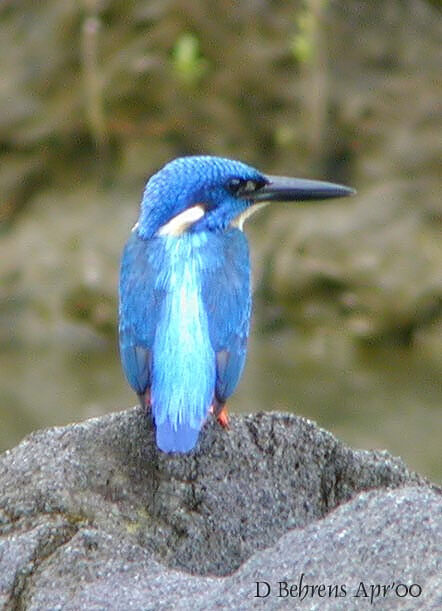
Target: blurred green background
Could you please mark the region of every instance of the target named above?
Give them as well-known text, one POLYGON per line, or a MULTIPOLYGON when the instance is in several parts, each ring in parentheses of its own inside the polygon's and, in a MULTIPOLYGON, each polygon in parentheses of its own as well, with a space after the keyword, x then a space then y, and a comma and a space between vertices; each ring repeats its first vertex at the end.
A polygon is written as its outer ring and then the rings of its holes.
POLYGON ((246 229, 252 244, 256 296, 252 336, 245 376, 230 405, 233 411, 288 410, 313 419, 352 445, 364 448, 385 448, 433 479, 441 479, 442 331, 442 249, 440 72, 442 23, 439 3, 422 0, 305 0, 246 0, 239 2, 192 0, 87 0, 3 1, 0 6, 0 204, 0 449, 9 448, 35 428, 76 421, 136 404, 120 370, 116 337, 118 265, 121 249, 137 216, 140 197, 146 178, 169 159, 182 154, 215 154, 241 159, 267 172, 332 180, 358 188, 358 197, 321 205, 273 205, 251 221, 246 229))

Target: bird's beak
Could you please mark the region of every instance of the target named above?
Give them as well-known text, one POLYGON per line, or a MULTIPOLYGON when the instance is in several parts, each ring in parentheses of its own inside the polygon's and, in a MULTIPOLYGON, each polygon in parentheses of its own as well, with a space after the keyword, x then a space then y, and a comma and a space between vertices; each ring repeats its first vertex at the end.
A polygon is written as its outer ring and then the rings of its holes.
POLYGON ((264 186, 249 194, 248 198, 255 202, 288 201, 301 201, 320 200, 345 197, 355 194, 355 190, 346 186, 320 181, 277 176, 267 175, 264 177, 269 181, 264 186))

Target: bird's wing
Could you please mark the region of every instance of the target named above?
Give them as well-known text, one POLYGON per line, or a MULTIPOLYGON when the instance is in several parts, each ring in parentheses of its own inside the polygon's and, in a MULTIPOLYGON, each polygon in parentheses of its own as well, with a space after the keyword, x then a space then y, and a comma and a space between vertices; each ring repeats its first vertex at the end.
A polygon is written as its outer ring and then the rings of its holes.
POLYGON ((243 233, 237 229, 231 229, 219 237, 219 242, 213 257, 217 261, 206 267, 203 274, 202 295, 207 314, 211 343, 216 355, 216 374, 215 397, 222 405, 234 391, 242 372, 245 361, 251 307, 249 254, 247 241, 243 233))
POLYGON ((156 271, 149 252, 149 242, 141 239, 133 232, 124 249, 121 263, 119 295, 120 295, 119 312, 120 355, 125 374, 132 388, 140 395, 144 394, 151 384, 151 354, 161 298, 161 293, 156 287, 156 271))

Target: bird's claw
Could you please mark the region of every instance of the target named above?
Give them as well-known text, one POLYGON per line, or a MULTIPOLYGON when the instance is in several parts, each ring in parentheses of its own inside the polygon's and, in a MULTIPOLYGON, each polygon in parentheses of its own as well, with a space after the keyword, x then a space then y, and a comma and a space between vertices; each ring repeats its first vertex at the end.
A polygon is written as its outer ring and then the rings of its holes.
POLYGON ((230 429, 229 418, 227 407, 224 406, 220 409, 212 405, 210 409, 210 411, 216 418, 221 427, 225 429, 230 429))

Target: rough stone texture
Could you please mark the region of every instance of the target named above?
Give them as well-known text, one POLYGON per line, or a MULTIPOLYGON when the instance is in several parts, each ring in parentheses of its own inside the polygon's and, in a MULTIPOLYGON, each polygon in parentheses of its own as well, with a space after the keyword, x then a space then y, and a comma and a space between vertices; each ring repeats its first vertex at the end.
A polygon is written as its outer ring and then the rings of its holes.
POLYGON ((231 432, 225 433, 213 422, 207 424, 197 451, 187 456, 167 456, 155 450, 152 427, 139 408, 65 427, 35 433, 0 458, 0 603, 7 609, 161 609, 176 607, 185 609, 273 607, 296 604, 276 595, 279 580, 297 583, 304 572, 304 584, 346 584, 345 607, 341 598, 315 596, 304 601, 305 608, 355 608, 363 601, 352 596, 361 579, 369 588, 370 584, 417 583, 424 589, 419 599, 391 595, 377 603, 383 608, 441 608, 442 506, 440 495, 416 474, 409 473, 401 460, 382 452, 354 452, 308 420, 282 414, 265 414, 233 418, 231 432), (256 580, 269 581, 274 589, 267 600, 254 598, 256 580))

